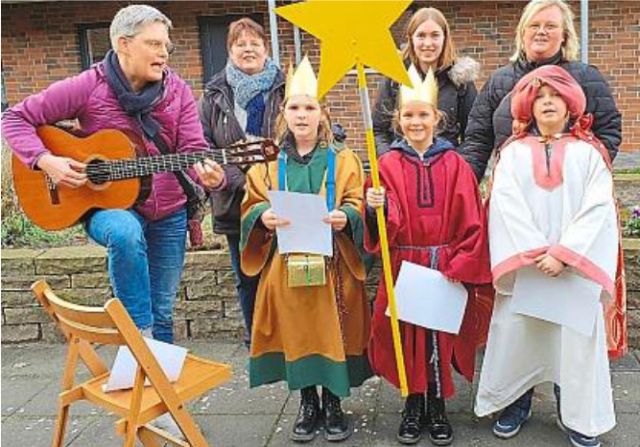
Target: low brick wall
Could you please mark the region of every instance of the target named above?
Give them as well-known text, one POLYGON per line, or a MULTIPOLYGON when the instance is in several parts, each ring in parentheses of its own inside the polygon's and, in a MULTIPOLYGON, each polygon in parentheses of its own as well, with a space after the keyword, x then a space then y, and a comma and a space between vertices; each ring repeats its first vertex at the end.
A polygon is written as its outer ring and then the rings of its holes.
MULTIPOLYGON (((106 251, 101 247, 90 245, 42 250, 10 249, 2 250, 2 342, 55 341, 61 340, 61 336, 46 313, 38 305, 29 288, 36 279, 46 279, 54 290, 62 297, 79 304, 100 305, 113 296, 107 273, 106 251)), ((174 321, 176 339, 217 337, 236 338, 241 337, 243 329, 241 311, 236 297, 233 274, 228 253, 224 249, 187 253, 185 267, 177 298, 174 321)))
MULTIPOLYGON (((113 295, 108 279, 105 249, 92 245, 86 246, 48 249, 44 250, 4 249, 1 255, 2 277, 1 283, 2 299, 2 342, 61 341, 60 334, 49 318, 36 302, 28 287, 37 279, 44 278, 60 296, 79 304, 100 305, 113 295)), ((242 316, 236 296, 229 256, 225 249, 187 253, 185 268, 177 299, 175 314, 175 332, 177 340, 188 338, 241 338, 243 331, 242 316)), ((640 239, 625 240, 626 275, 628 292, 628 316, 630 345, 640 349, 640 239)), ((366 282, 371 297, 375 287, 380 269, 375 269, 366 282)))

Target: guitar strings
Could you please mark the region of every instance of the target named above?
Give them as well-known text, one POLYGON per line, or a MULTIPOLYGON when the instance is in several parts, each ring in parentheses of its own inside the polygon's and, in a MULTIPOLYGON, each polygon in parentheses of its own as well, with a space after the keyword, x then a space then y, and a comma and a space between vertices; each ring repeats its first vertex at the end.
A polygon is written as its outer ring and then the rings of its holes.
MULTIPOLYGON (((166 171, 170 172, 184 170, 189 168, 194 164, 208 158, 220 163, 225 163, 225 155, 220 153, 209 151, 181 154, 173 154, 157 156, 150 156, 133 159, 125 159, 104 161, 97 165, 89 165, 88 172, 91 176, 105 176, 109 179, 114 180, 148 175, 159 171, 166 171)), ((226 156, 226 164, 247 164, 266 160, 261 149, 246 150, 241 154, 230 154, 226 156)))

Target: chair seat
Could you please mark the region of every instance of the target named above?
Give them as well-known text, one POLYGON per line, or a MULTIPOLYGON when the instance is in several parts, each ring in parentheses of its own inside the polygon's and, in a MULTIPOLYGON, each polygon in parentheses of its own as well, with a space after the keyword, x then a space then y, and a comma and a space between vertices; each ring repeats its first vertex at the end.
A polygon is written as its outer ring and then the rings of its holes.
MULTIPOLYGON (((232 375, 231 365, 211 361, 188 354, 185 360, 179 379, 172 385, 181 402, 185 402, 199 396, 208 390, 229 380, 232 375)), ((107 383, 110 373, 107 372, 81 385, 84 395, 86 399, 109 410, 121 416, 128 416, 132 393, 132 390, 122 390, 107 392, 103 392, 103 386, 107 383)), ((143 393, 139 423, 143 424, 166 412, 166 407, 153 387, 147 386, 143 393)))

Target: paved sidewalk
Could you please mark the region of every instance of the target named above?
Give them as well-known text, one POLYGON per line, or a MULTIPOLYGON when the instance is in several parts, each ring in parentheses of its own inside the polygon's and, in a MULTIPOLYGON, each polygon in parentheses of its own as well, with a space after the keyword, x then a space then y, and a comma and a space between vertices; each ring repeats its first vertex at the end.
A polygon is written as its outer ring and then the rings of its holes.
MULTIPOLYGON (((185 344, 196 354, 233 364, 234 379, 192 404, 191 408, 211 445, 217 447, 291 446, 288 435, 297 412, 298 402, 297 393, 290 395, 281 383, 249 391, 246 371, 247 353, 242 344, 198 341, 185 344)), ((2 446, 46 447, 50 445, 55 417, 56 402, 66 347, 62 345, 33 344, 22 346, 2 345, 2 446)), ((448 411, 455 430, 454 446, 475 447, 497 446, 504 447, 542 447, 571 445, 555 425, 554 404, 550 387, 537 394, 534 403, 534 417, 516 438, 510 441, 499 441, 490 432, 491 420, 479 420, 472 415, 473 388, 459 380, 457 397, 448 404, 448 411)), ((376 377, 368 381, 345 402, 344 406, 355 422, 355 433, 341 446, 399 446, 395 439, 402 404, 398 392, 376 377)), ((602 437, 602 445, 612 447, 640 447, 640 351, 612 365, 614 392, 618 424, 615 429, 602 437)), ((84 404, 79 404, 74 407, 67 433, 66 444, 76 447, 109 447, 122 445, 122 440, 114 434, 113 425, 115 418, 84 404)), ((311 445, 328 445, 320 434, 311 445)), ((113 358, 113 353, 104 348, 100 352, 108 358, 113 358)), ((423 439, 419 445, 430 446, 429 440, 423 439)))

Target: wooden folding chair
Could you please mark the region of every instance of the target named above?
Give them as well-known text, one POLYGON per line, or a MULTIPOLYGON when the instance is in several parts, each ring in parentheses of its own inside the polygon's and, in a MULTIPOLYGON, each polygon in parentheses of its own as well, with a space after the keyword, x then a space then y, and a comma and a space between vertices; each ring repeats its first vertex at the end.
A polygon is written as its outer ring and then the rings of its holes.
POLYGON ((172 384, 167 378, 119 299, 110 299, 103 308, 80 306, 57 297, 45 281, 41 280, 32 284, 32 289, 39 302, 61 329, 68 341, 69 345, 62 381, 62 390, 59 395, 58 414, 52 446, 60 447, 63 443, 70 404, 80 400, 87 400, 122 417, 116 423, 116 432, 125 437, 124 447, 133 447, 137 438, 147 447, 160 447, 167 442, 180 447, 204 447, 209 445, 185 407, 185 403, 201 395, 231 378, 232 373, 230 365, 213 362, 188 354, 178 381, 172 384), (103 385, 107 382, 110 373, 94 349, 94 344, 128 346, 138 365, 133 389, 108 392, 103 392, 103 385), (179 426, 187 441, 182 441, 147 423, 168 411, 179 426), (93 377, 84 383, 74 385, 78 358, 85 363, 93 377), (145 379, 149 381, 152 386, 144 387, 145 379))

